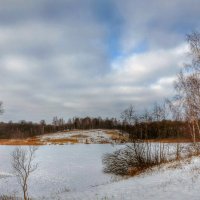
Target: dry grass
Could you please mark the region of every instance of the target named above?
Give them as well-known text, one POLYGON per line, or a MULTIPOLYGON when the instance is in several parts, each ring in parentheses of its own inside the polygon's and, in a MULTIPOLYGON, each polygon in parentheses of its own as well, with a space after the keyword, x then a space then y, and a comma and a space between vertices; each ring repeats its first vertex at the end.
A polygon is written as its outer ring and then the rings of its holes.
POLYGON ((50 144, 64 144, 69 143, 73 144, 78 143, 78 140, 74 138, 65 138, 53 139, 49 139, 42 141, 41 142, 40 138, 29 138, 27 139, 1 139, 0 141, 0 145, 21 145, 34 146, 45 145, 49 143, 50 144))
POLYGON ((50 142, 52 144, 64 144, 69 143, 74 144, 78 143, 78 140, 75 138, 60 138, 58 139, 50 139, 46 142, 50 142))
POLYGON ((99 144, 110 144, 110 142, 108 141, 100 141, 99 144))
MULTIPOLYGON (((150 142, 154 142, 169 143, 192 143, 193 142, 192 139, 188 138, 168 138, 164 139, 151 139, 147 141, 150 142)), ((200 142, 200 139, 197 139, 196 142, 200 142)))
POLYGON ((79 134, 75 135, 72 135, 71 138, 77 138, 81 139, 84 138, 88 138, 90 136, 79 134))
MULTIPOLYGON (((74 143, 72 144, 80 143, 79 139, 86 139, 90 136, 79 134, 75 135, 74 135, 68 138, 50 139, 41 140, 39 137, 35 137, 26 139, 0 139, 0 145, 42 145, 46 145, 47 143, 52 144, 57 144, 74 143)), ((171 143, 192 143, 192 140, 188 138, 183 138, 179 139, 173 138, 170 138, 166 139, 154 139, 148 140, 148 142, 152 142, 171 143)), ((110 137, 113 141, 118 142, 127 142, 128 140, 129 139, 125 136, 119 134, 118 132, 114 131, 106 131, 106 134, 110 135, 110 137)), ((110 143, 107 141, 102 141, 101 144, 105 144, 110 143)), ((197 142, 200 142, 200 139, 198 139, 197 142)))
POLYGON ((127 138, 121 135, 112 135, 111 138, 112 140, 117 141, 125 141, 123 142, 128 141, 127 138))
MULTIPOLYGON (((143 173, 143 170, 140 170, 135 167, 130 167, 129 166, 127 175, 130 176, 135 176, 140 174, 143 173)), ((145 170, 144 169, 144 171, 145 171, 145 170)))
POLYGON ((168 169, 176 169, 181 168, 182 164, 180 161, 174 161, 174 163, 172 162, 168 167, 168 169))
POLYGON ((106 134, 110 135, 114 135, 118 134, 119 136, 119 132, 115 130, 106 130, 106 132, 105 130, 106 134))
POLYGON ((1 139, 0 141, 0 145, 44 145, 44 142, 41 141, 37 138, 31 138, 27 139, 1 139))
POLYGON ((156 166, 153 167, 141 169, 138 169, 134 167, 130 167, 128 170, 127 176, 130 177, 131 176, 135 176, 140 175, 144 173, 148 173, 152 171, 154 168, 154 167, 158 167, 156 166))
POLYGON ((121 134, 116 130, 108 130, 104 132, 109 135, 111 139, 115 141, 126 142, 128 141, 128 137, 121 134))

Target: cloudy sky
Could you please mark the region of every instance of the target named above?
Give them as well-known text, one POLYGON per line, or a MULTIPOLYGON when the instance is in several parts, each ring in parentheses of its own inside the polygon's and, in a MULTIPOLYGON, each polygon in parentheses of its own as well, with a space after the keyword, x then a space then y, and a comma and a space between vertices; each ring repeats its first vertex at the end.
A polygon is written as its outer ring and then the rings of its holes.
POLYGON ((23 119, 37 121, 44 119, 50 122, 53 116, 63 117, 67 119, 74 116, 86 116, 119 117, 121 112, 132 103, 140 110, 158 100, 159 102, 166 97, 170 97, 173 93, 172 85, 177 73, 183 64, 187 54, 187 46, 185 42, 185 36, 192 31, 199 30, 200 6, 200 0, 88 0, 0 0, 0 100, 4 102, 5 113, 0 117, 0 121, 6 121, 11 120, 16 121, 23 119))

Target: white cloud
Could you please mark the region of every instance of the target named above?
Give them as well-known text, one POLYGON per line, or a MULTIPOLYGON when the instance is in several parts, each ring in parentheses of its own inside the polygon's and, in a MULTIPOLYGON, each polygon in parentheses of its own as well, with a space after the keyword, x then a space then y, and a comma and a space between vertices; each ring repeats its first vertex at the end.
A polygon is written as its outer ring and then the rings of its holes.
POLYGON ((143 84, 149 84, 156 81, 161 77, 170 76, 176 74, 180 69, 183 65, 185 59, 186 61, 186 55, 187 49, 184 44, 182 44, 177 47, 169 49, 154 50, 138 54, 133 54, 122 58, 113 64, 114 66, 114 81, 116 82, 129 84, 130 83, 138 85, 143 84))

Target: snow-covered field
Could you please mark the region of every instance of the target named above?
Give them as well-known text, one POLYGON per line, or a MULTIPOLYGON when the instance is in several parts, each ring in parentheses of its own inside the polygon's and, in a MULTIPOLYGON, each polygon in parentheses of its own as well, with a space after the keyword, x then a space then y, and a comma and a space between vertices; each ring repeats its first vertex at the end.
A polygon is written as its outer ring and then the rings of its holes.
MULTIPOLYGON (((112 152, 117 149, 124 147, 124 145, 98 144, 92 144, 88 145, 84 144, 77 144, 75 145, 49 145, 39 147, 36 154, 36 160, 39 164, 38 168, 31 178, 30 185, 30 195, 38 199, 57 199, 100 200, 108 200, 112 199, 121 200, 150 200, 161 199, 165 200, 169 199, 186 200, 188 199, 195 200, 199 199, 200 175, 200 158, 196 157, 180 163, 169 163, 145 173, 131 178, 122 178, 102 173, 103 168, 101 160, 104 153, 112 152)), ((16 179, 13 175, 10 162, 10 154, 15 147, 13 146, 0 146, 0 158, 1 162, 0 167, 0 194, 13 194, 20 195, 20 189, 16 179)), ((173 150, 174 144, 171 146, 173 150)))
MULTIPOLYGON (((40 146, 36 153, 36 161, 39 165, 37 171, 32 175, 30 185, 30 195, 34 197, 43 197, 41 196, 49 197, 50 199, 63 193, 70 193, 79 192, 83 192, 98 185, 107 184, 112 180, 112 176, 102 172, 102 156, 104 153, 111 152, 118 148, 121 148, 122 145, 116 146, 109 144, 92 144, 88 145, 84 144, 77 144, 75 145, 54 145, 40 146)), ((16 178, 12 175, 11 162, 11 158, 10 153, 14 150, 15 146, 0 146, 0 194, 19 194, 20 189, 17 182, 16 178)))

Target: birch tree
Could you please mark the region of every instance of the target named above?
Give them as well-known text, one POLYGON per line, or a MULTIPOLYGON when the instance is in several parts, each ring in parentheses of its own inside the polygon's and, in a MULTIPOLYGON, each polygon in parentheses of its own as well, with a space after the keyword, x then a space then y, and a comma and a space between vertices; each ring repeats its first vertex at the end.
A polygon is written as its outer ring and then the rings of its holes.
POLYGON ((194 142, 196 141, 196 137, 200 135, 199 119, 200 115, 200 33, 196 32, 193 33, 188 35, 187 38, 190 48, 190 55, 192 59, 191 63, 186 65, 180 72, 177 77, 177 79, 175 83, 175 89, 177 93, 177 100, 178 100, 181 107, 182 111, 184 114, 184 120, 188 122, 189 129, 192 136, 194 142))
POLYGON ((28 193, 28 181, 31 174, 37 169, 38 165, 33 163, 35 157, 35 153, 37 149, 37 147, 31 146, 30 145, 28 149, 23 149, 19 147, 18 147, 13 151, 12 156, 12 165, 14 172, 18 179, 18 180, 23 192, 23 196, 24 200, 28 200, 30 199, 28 193))
POLYGON ((3 102, 0 101, 0 114, 2 114, 4 112, 3 107, 3 102))

